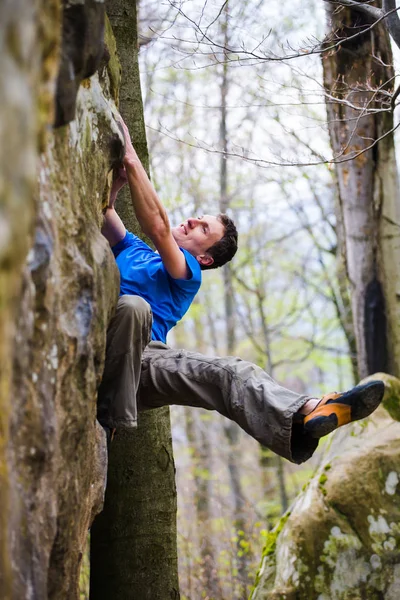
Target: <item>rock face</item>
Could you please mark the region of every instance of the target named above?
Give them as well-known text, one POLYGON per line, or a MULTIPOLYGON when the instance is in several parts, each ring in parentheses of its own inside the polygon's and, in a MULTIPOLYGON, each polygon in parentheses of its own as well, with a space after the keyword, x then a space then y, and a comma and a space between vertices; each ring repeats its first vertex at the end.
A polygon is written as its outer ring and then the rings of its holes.
MULTIPOLYGON (((0 168, 0 320, 2 333, 0 340, 0 599, 5 600, 77 598, 80 562, 90 524, 102 505, 106 468, 105 435, 96 422, 96 391, 103 369, 107 325, 118 297, 118 272, 111 252, 101 233, 102 209, 108 197, 112 166, 123 156, 122 140, 115 119, 119 71, 108 26, 107 52, 103 53, 101 18, 104 2, 65 2, 65 9, 78 4, 85 15, 85 29, 92 37, 69 36, 69 49, 74 51, 74 60, 85 58, 79 77, 85 77, 99 67, 93 77, 82 81, 77 95, 75 115, 64 112, 63 122, 75 117, 72 122, 53 131, 56 99, 67 96, 58 60, 63 6, 55 0, 45 1, 18 0, 0 5, 0 40, 4 40, 0 57, 0 118, 2 138, 0 168), (96 55, 93 62, 86 57, 96 55)), ((83 22, 77 17, 75 25, 81 27, 83 22)))
POLYGON ((55 126, 64 125, 74 119, 75 114, 77 93, 82 80, 91 76, 96 72, 100 65, 104 54, 104 35, 105 13, 104 0, 63 0, 62 34, 59 71, 57 80, 55 126))
MULTIPOLYGON (((367 421, 343 428, 331 436, 318 471, 267 541, 257 583, 252 595, 252 600, 396 600, 400 597, 400 424, 392 419, 381 407, 367 421)), ((383 376, 387 388, 383 405, 389 400, 392 409, 395 403, 394 396, 400 383, 396 378, 383 376)), ((400 400, 397 395, 397 407, 400 400)))

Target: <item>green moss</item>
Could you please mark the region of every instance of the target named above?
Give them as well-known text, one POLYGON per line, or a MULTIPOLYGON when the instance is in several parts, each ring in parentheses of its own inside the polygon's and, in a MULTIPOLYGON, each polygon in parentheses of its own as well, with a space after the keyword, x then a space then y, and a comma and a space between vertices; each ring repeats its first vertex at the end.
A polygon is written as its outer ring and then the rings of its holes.
POLYGON ((385 391, 382 405, 388 412, 393 419, 400 422, 400 380, 393 376, 383 373, 376 373, 364 379, 363 379, 361 383, 367 382, 374 379, 380 379, 384 381, 385 385, 385 391))
POLYGON ((260 580, 260 573, 264 560, 270 556, 275 554, 277 539, 291 514, 289 510, 288 512, 283 515, 277 524, 274 529, 267 533, 265 537, 265 543, 262 555, 261 565, 259 570, 256 575, 255 582, 248 600, 251 600, 253 593, 257 586, 260 580))
POLYGON ((281 518, 276 526, 272 531, 268 533, 263 551, 262 557, 268 556, 274 553, 276 548, 276 543, 277 539, 288 519, 291 513, 287 511, 281 518))
POLYGON ((327 495, 327 491, 324 485, 328 479, 326 474, 324 473, 320 475, 319 482, 319 488, 322 494, 325 496, 327 495))
POLYGON ((400 390, 396 389, 394 390, 390 389, 386 395, 385 393, 385 397, 383 401, 383 405, 393 419, 400 422, 400 396, 399 394, 400 390))
POLYGON ((88 117, 86 120, 84 131, 84 135, 82 137, 82 144, 84 151, 88 152, 90 149, 92 145, 92 134, 91 123, 88 117))

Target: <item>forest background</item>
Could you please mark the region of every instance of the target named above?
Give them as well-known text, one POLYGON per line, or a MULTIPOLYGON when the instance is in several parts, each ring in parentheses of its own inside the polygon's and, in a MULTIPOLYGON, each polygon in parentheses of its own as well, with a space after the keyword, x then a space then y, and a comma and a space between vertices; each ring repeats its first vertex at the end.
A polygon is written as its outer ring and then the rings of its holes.
MULTIPOLYGON (((308 54, 323 40, 325 28, 324 3, 319 0, 294 1, 290 3, 230 0, 226 2, 155 2, 142 0, 139 6, 140 70, 153 182, 175 225, 191 215, 229 212, 240 230, 239 250, 232 264, 219 271, 205 273, 202 288, 185 319, 175 327, 168 340, 171 345, 210 354, 234 354, 258 364, 285 386, 311 396, 351 386, 357 380, 354 339, 343 323, 352 316, 350 306, 343 303, 342 282, 338 279, 336 217, 337 189, 329 140, 320 53, 308 54), (266 46, 271 57, 296 56, 287 60, 262 60, 266 46)), ((174 453, 177 467, 179 569, 182 598, 246 598, 254 582, 266 532, 271 529, 313 472, 315 461, 297 468, 263 448, 219 415, 181 407, 172 407, 174 453)))

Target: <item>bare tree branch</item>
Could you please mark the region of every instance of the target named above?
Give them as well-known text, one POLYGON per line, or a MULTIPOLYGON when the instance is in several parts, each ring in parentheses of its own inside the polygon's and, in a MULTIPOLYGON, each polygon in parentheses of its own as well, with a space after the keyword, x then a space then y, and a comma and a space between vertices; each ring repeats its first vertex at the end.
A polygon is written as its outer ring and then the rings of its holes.
POLYGON ((396 45, 400 48, 400 22, 398 12, 399 8, 396 7, 396 0, 383 0, 383 7, 382 9, 372 6, 367 3, 362 3, 356 0, 323 0, 326 2, 352 8, 369 16, 377 22, 383 19, 385 19, 386 26, 396 45))
MULTIPOLYGON (((239 48, 229 47, 217 42, 208 35, 209 25, 204 29, 186 13, 172 0, 168 0, 180 15, 193 25, 195 31, 199 36, 196 42, 197 46, 203 45, 211 47, 209 55, 213 58, 213 64, 220 62, 226 62, 243 63, 250 60, 261 61, 282 62, 309 55, 322 54, 332 51, 341 46, 344 40, 340 39, 328 46, 323 46, 318 39, 309 50, 294 50, 290 47, 293 53, 280 56, 272 52, 256 52, 270 35, 270 31, 252 50, 247 50, 243 45, 239 48), (222 61, 218 57, 218 52, 222 52, 222 61)), ((370 16, 374 22, 358 31, 353 35, 346 38, 346 42, 350 41, 363 35, 375 28, 380 22, 384 21, 397 46, 400 48, 400 22, 397 12, 400 8, 395 7, 395 0, 383 0, 384 10, 353 0, 322 0, 330 4, 352 8, 370 16)), ((194 43, 190 40, 174 37, 175 42, 194 43)), ((203 65, 195 69, 204 68, 211 65, 203 65)))
POLYGON ((356 0, 323 0, 331 4, 336 4, 342 6, 353 8, 371 17, 376 20, 381 19, 385 16, 385 11, 365 3, 361 3, 356 0))
MULTIPOLYGON (((214 148, 208 147, 196 140, 196 143, 191 143, 173 135, 167 128, 158 129, 147 126, 150 130, 157 131, 167 137, 190 147, 199 148, 211 154, 225 154, 225 156, 238 158, 246 162, 251 163, 260 168, 268 168, 276 166, 285 167, 295 167, 314 166, 324 164, 339 164, 351 161, 373 148, 382 140, 397 130, 400 126, 399 122, 370 143, 368 146, 358 151, 351 151, 346 155, 345 149, 331 159, 302 162, 292 161, 275 161, 258 158, 251 158, 240 153, 236 152, 224 152, 214 148)), ((388 112, 389 109, 383 109, 382 112, 388 112)), ((365 117, 366 115, 360 115, 365 117)))

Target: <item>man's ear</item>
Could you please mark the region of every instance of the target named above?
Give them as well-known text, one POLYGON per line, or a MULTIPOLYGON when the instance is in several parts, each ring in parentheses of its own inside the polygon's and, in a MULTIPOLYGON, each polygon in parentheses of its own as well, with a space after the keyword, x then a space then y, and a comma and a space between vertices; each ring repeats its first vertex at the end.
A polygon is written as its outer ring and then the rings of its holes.
POLYGON ((211 266, 214 262, 214 261, 213 257, 208 254, 203 254, 205 255, 199 255, 196 257, 199 263, 204 266, 211 266))

